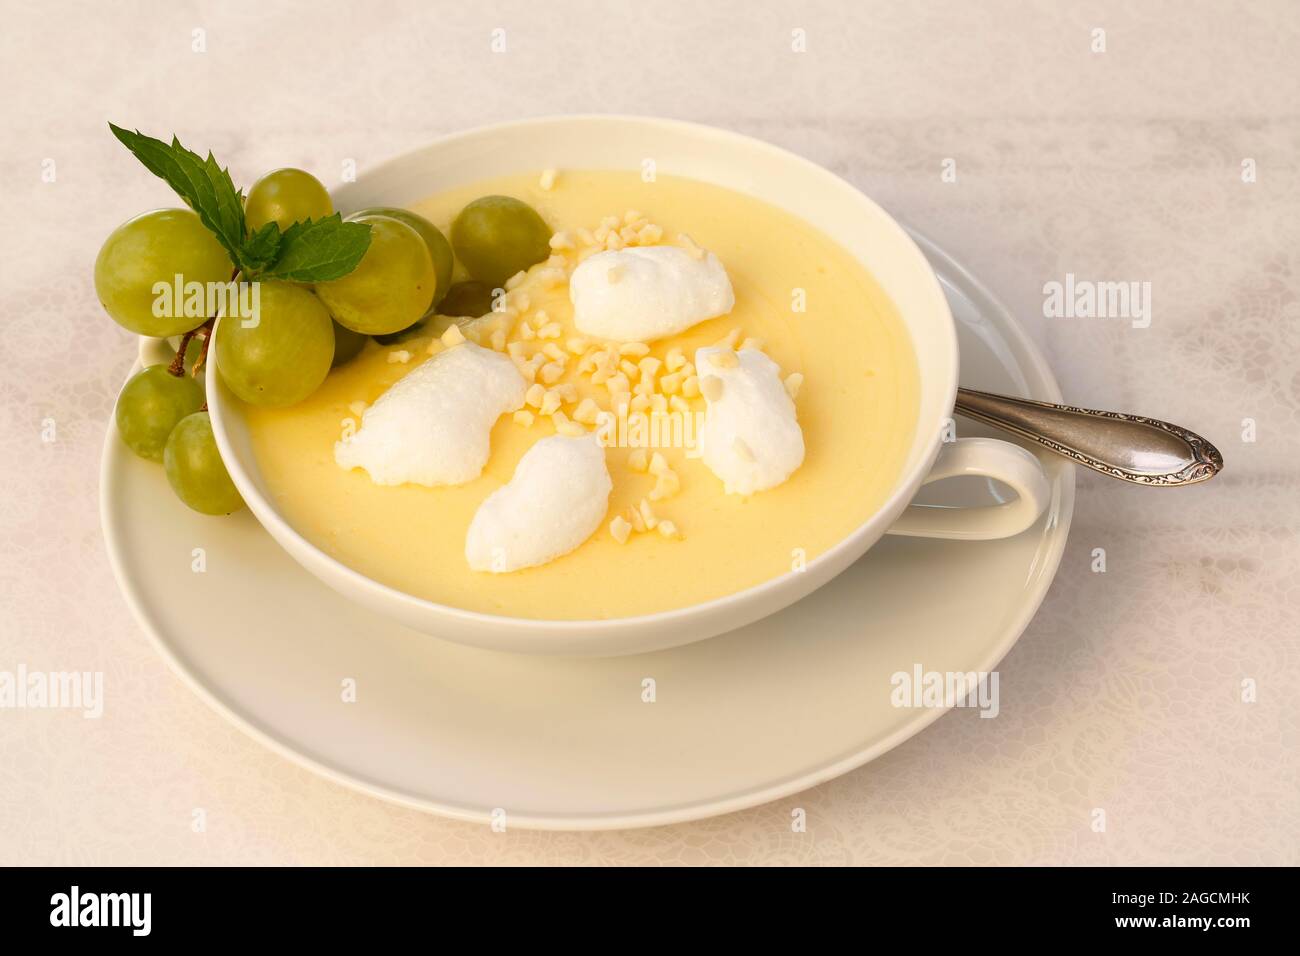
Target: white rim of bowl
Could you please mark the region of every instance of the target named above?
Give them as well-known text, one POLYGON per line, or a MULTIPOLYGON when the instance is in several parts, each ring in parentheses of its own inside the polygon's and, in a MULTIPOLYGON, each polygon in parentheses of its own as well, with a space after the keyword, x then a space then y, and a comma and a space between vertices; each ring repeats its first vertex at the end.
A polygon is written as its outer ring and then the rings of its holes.
MULTIPOLYGON (((650 614, 604 619, 540 619, 483 613, 424 599, 382 583, 354 569, 325 552, 302 535, 257 490, 226 438, 221 401, 209 401, 209 410, 219 448, 234 481, 250 510, 262 525, 276 524, 279 533, 290 537, 296 546, 330 567, 355 586, 380 599, 420 610, 431 610, 473 625, 533 632, 573 633, 579 630, 589 637, 630 628, 667 627, 705 614, 724 612, 788 581, 795 575, 791 571, 720 598, 650 614)), ((911 234, 893 216, 850 183, 816 163, 790 151, 744 134, 692 122, 626 114, 576 114, 547 116, 485 125, 439 137, 421 147, 385 161, 357 176, 378 176, 389 168, 405 162, 412 153, 506 129, 553 124, 559 122, 627 122, 671 127, 732 141, 798 163, 815 176, 834 182, 876 210, 903 246, 911 249, 926 271, 937 305, 948 317, 943 344, 952 371, 941 406, 951 412, 955 399, 960 365, 954 320, 937 277, 911 234)), ((809 562, 802 575, 819 570, 826 565, 843 559, 888 516, 892 519, 916 495, 916 486, 932 465, 943 442, 937 425, 922 448, 916 472, 897 484, 890 496, 873 514, 833 546, 809 562)), ((225 401, 234 399, 217 379, 217 361, 209 361, 205 379, 209 397, 225 394, 225 401)), ((925 424, 917 421, 918 435, 925 424)))

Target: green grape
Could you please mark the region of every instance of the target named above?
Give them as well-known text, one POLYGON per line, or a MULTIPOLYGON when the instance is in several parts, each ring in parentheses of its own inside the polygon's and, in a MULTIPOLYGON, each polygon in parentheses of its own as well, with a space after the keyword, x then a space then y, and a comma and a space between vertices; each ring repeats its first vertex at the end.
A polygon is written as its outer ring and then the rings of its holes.
POLYGON ((367 336, 361 333, 355 332, 339 324, 331 319, 334 336, 334 352, 331 367, 337 367, 348 362, 358 354, 364 346, 367 336))
POLYGON ((436 271, 427 247, 415 229, 398 220, 383 216, 361 216, 353 220, 371 225, 369 247, 357 268, 341 278, 316 284, 316 292, 338 322, 351 330, 369 335, 393 333, 406 328, 425 315, 437 283, 436 271))
POLYGON ((260 307, 256 323, 245 328, 245 321, 235 316, 224 318, 217 325, 215 345, 218 368, 225 383, 241 400, 257 406, 281 406, 293 404, 309 396, 321 384, 331 368, 335 343, 329 312, 309 289, 288 283, 262 281, 260 285, 260 307))
POLYGON ((283 168, 267 173, 252 186, 245 202, 245 217, 249 231, 255 231, 268 222, 275 221, 283 233, 296 221, 322 218, 333 214, 332 202, 326 188, 311 174, 297 168, 283 168))
POLYGON ((204 400, 202 387, 188 375, 173 376, 165 365, 159 364, 145 368, 133 376, 123 388, 117 400, 115 415, 118 431, 126 445, 140 457, 156 461, 162 461, 164 447, 172 430, 179 421, 200 409, 204 400))
POLYGON ((208 413, 201 411, 188 415, 175 426, 167 440, 163 455, 164 470, 171 486, 181 500, 191 509, 209 515, 228 514, 242 507, 243 501, 220 457, 208 413))
POLYGON ((373 207, 352 215, 350 220, 363 216, 378 215, 389 217, 405 223, 415 229, 425 241, 433 261, 437 277, 437 291, 433 298, 434 306, 444 298, 450 287, 453 264, 453 252, 450 244, 442 232, 434 224, 424 217, 410 211, 394 207, 373 207))
POLYGON ((477 317, 487 314, 493 307, 493 290, 481 282, 471 280, 452 285, 438 309, 439 314, 456 317, 477 317))
POLYGON ((471 276, 493 287, 502 287, 508 278, 550 256, 549 242, 551 231, 539 214, 526 203, 508 196, 488 196, 474 200, 459 213, 451 226, 451 242, 456 254, 471 276))
POLYGON ((222 246, 193 211, 186 209, 160 209, 137 216, 115 229, 104 243, 95 262, 94 279, 97 295, 110 317, 135 334, 161 338, 182 334, 206 322, 207 315, 185 315, 185 291, 176 302, 175 288, 178 275, 183 286, 190 283, 229 282, 233 265, 222 246))

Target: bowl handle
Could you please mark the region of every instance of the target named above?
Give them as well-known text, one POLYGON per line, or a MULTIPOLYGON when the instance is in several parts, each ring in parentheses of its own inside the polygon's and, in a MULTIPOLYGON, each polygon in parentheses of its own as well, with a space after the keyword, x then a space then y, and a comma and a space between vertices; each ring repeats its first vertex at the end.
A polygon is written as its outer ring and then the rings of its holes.
POLYGON ((1041 462, 1031 453, 1013 443, 987 438, 965 438, 944 444, 934 465, 922 484, 960 476, 974 476, 992 478, 1010 487, 1018 496, 1013 500, 994 505, 969 507, 941 507, 910 504, 886 533, 908 536, 968 540, 990 540, 1016 535, 1034 525, 1051 498, 1051 489, 1041 462))

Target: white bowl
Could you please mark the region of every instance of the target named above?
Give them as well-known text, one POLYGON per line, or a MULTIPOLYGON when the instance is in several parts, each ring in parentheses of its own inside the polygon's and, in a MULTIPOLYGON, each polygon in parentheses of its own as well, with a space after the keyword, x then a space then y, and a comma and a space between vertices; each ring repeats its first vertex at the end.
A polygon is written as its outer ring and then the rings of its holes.
POLYGON ((880 510, 830 550, 808 563, 805 569, 716 600, 656 614, 605 620, 558 621, 490 615, 431 602, 386 586, 342 564, 304 538, 276 510, 257 465, 241 406, 220 380, 215 360, 206 365, 209 406, 217 443, 233 479, 249 508, 275 540, 300 564, 341 594, 427 634, 479 647, 530 653, 582 655, 613 655, 652 651, 710 637, 769 615, 815 590, 846 568, 895 525, 922 483, 955 474, 984 474, 1009 484, 1020 497, 1001 506, 971 509, 913 509, 892 531, 926 536, 988 538, 1017 533, 1032 524, 1047 501, 1047 482, 1036 459, 1018 446, 981 438, 942 445, 942 431, 952 412, 958 373, 956 334, 947 302, 924 256, 896 221, 852 186, 815 164, 771 145, 735 133, 672 120, 617 116, 570 116, 519 121, 451 135, 372 170, 334 192, 335 207, 346 210, 379 205, 404 206, 446 189, 486 178, 547 168, 599 168, 640 170, 644 159, 654 159, 658 172, 702 180, 740 191, 792 212, 830 236, 865 265, 897 307, 910 334, 919 367, 921 388, 918 426, 895 489, 880 510), (943 446, 944 462, 931 471, 943 446))

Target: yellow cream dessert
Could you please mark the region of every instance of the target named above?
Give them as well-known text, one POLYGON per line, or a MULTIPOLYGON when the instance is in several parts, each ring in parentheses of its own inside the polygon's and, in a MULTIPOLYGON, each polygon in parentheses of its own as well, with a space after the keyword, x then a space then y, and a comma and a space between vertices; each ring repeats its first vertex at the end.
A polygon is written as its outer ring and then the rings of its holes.
MULTIPOLYGON (((444 231, 479 197, 513 197, 537 210, 551 234, 546 258, 501 283, 486 315, 468 320, 438 314, 389 345, 370 340, 356 357, 332 370, 321 387, 295 406, 246 408, 258 465, 280 513, 307 539, 355 570, 418 597, 473 611, 541 619, 600 619, 648 614, 712 600, 799 570, 876 513, 894 486, 916 426, 919 381, 908 335, 892 304, 860 263, 819 231, 785 211, 716 185, 665 176, 648 183, 635 171, 560 171, 490 180, 440 193, 410 207, 444 231)), ((459 261, 454 279, 470 278, 459 261)))

